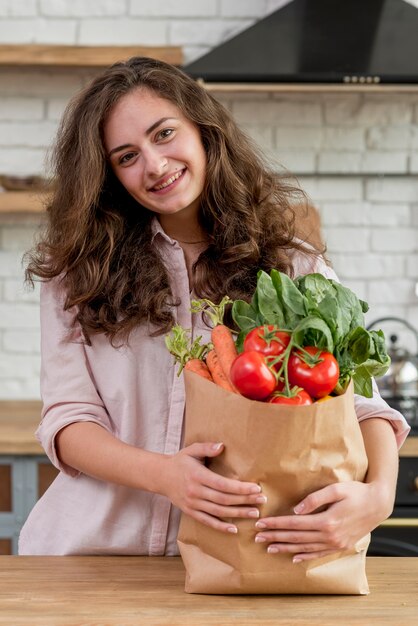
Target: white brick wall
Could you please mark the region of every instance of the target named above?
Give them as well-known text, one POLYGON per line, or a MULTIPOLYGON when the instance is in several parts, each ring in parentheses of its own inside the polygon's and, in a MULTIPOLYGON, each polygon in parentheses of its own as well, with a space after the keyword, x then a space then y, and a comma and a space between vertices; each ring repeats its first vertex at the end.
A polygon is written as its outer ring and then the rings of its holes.
MULTIPOLYGON (((418 95, 346 94, 241 94, 223 93, 217 95, 244 129, 263 149, 270 160, 294 172, 314 203, 320 210, 329 256, 340 278, 370 304, 368 323, 381 316, 398 315, 418 327, 418 151, 418 95)), ((0 0, 0 43, 45 43, 182 45, 187 60, 191 60, 289 0, 89 0, 0 0)), ((93 70, 0 68, 0 172, 20 175, 44 173, 46 150, 54 136, 58 121, 70 97, 94 75, 93 70)), ((39 288, 33 292, 23 289, 22 253, 30 246, 38 224, 37 219, 0 217, 0 398, 39 398, 39 288)))

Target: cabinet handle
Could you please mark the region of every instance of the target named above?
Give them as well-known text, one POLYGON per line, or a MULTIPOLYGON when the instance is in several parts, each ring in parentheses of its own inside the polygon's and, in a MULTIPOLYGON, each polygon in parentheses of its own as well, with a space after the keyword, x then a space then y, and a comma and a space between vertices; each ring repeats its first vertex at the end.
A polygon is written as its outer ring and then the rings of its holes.
POLYGON ((414 527, 418 528, 418 518, 389 518, 380 524, 381 527, 414 527))
POLYGON ((416 476, 413 481, 414 489, 416 491, 418 491, 418 476, 416 476))

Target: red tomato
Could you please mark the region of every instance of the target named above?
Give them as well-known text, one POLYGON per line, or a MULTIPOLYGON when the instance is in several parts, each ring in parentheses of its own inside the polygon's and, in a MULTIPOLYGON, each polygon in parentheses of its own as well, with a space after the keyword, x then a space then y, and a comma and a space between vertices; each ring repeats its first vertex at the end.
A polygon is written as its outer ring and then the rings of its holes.
POLYGON ((260 352, 266 356, 277 356, 283 353, 290 341, 290 336, 287 332, 279 330, 275 325, 265 325, 254 328, 245 336, 243 347, 245 351, 252 351, 254 350, 260 352))
POLYGON ((306 390, 309 395, 314 398, 320 398, 325 396, 332 392, 338 382, 339 374, 339 366, 337 361, 331 353, 323 351, 316 347, 308 346, 301 350, 297 350, 291 353, 288 363, 288 378, 291 385, 301 387, 306 390), (309 354, 305 356, 304 352, 309 354))
POLYGON ((272 370, 268 367, 262 354, 256 351, 248 351, 240 354, 236 357, 232 364, 230 372, 230 377, 233 384, 242 395, 253 400, 262 400, 271 394, 274 390, 276 386, 276 378, 272 370))
POLYGON ((287 396, 282 393, 275 393, 267 402, 275 404, 298 405, 309 405, 313 403, 312 399, 307 392, 303 389, 298 389, 300 390, 290 396, 287 396))

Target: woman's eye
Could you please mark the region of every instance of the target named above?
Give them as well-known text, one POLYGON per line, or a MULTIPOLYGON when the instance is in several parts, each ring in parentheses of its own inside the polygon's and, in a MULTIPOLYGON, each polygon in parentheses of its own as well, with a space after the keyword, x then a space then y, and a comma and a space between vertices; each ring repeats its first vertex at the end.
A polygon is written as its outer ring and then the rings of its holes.
POLYGON ((173 133, 173 129, 169 128, 161 130, 158 134, 158 138, 160 138, 164 139, 168 137, 173 133))
POLYGON ((122 165, 127 163, 135 157, 136 153, 132 152, 128 153, 127 153, 120 157, 119 161, 119 165, 120 163, 122 165))

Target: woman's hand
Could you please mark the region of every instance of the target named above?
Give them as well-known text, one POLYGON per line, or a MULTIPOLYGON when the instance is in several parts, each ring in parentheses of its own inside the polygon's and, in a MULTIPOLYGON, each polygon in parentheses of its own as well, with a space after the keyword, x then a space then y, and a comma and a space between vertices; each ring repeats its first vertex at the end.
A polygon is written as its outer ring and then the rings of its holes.
POLYGON ((366 535, 391 514, 393 503, 393 498, 386 488, 380 483, 353 482, 349 482, 332 484, 309 495, 294 508, 295 515, 274 517, 260 519, 256 524, 258 532, 255 538, 255 542, 266 542, 268 553, 294 553, 293 563, 321 557, 334 552, 352 548, 359 539, 366 535))
POLYGON ((237 527, 233 524, 226 522, 221 518, 259 518, 259 511, 256 505, 266 502, 266 498, 262 495, 260 485, 223 477, 213 472, 204 465, 205 458, 218 456, 223 450, 223 444, 205 443, 196 443, 182 449, 176 454, 166 458, 166 462, 162 469, 165 475, 162 479, 163 487, 160 492, 167 496, 178 508, 196 520, 217 530, 234 533, 238 532, 237 527))

